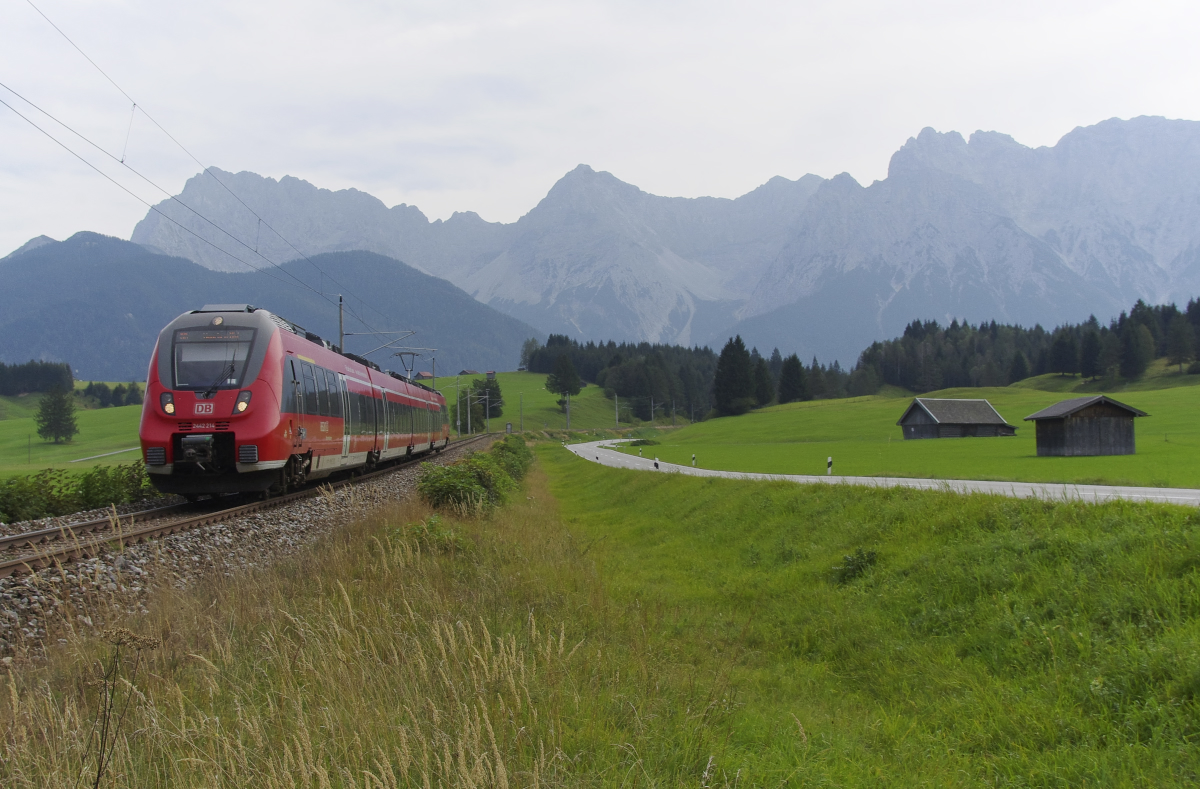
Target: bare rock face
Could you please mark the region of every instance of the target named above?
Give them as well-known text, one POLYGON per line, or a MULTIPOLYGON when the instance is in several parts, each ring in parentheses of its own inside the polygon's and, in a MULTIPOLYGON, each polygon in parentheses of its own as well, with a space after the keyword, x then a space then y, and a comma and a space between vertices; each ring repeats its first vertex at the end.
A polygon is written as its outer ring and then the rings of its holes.
MULTIPOLYGON (((738 199, 658 197, 582 164, 559 180, 539 204, 514 224, 487 223, 475 214, 457 214, 446 222, 430 222, 413 206, 388 207, 361 191, 325 191, 292 177, 276 181, 247 173, 218 173, 234 192, 307 254, 358 248, 378 252, 455 283, 474 297, 546 331, 587 339, 625 339, 680 343, 718 342, 737 331, 750 343, 852 362, 869 342, 898 334, 912 319, 963 319, 1055 324, 1095 314, 1105 320, 1140 297, 1152 302, 1185 301, 1200 291, 1200 123, 1144 117, 1074 129, 1053 147, 1029 148, 998 132, 940 133, 927 128, 893 155, 887 178, 864 188, 846 174, 827 180, 810 175, 794 181, 778 177, 738 199)), ((254 219, 215 178, 197 175, 179 198, 281 261, 299 256, 254 219)), ((245 267, 151 213, 134 231, 133 241, 223 270, 245 267)), ((184 209, 168 201, 158 208, 220 246, 237 249, 184 209)))

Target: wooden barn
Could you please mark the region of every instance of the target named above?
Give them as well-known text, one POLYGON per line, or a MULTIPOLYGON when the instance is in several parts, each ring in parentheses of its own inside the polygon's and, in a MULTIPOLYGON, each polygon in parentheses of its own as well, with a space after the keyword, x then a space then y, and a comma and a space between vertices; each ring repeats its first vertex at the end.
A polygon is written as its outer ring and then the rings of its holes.
POLYGON ((1015 427, 1008 424, 986 399, 949 399, 915 398, 896 424, 902 427, 904 439, 1009 436, 1015 435, 1015 427))
POLYGON ((1029 416, 1024 421, 1035 421, 1037 456, 1083 456, 1135 454, 1134 418, 1148 415, 1144 412, 1102 395, 1065 400, 1029 416))

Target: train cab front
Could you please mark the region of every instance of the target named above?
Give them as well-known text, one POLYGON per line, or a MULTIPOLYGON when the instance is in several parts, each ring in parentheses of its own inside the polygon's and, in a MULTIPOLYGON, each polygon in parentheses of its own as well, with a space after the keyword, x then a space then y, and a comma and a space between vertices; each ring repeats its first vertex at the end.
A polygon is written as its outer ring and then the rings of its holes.
POLYGON ((288 456, 288 445, 279 430, 281 380, 280 361, 271 357, 282 356, 277 326, 267 312, 237 305, 214 305, 180 316, 161 332, 149 370, 140 433, 146 468, 155 487, 165 493, 192 496, 264 491, 277 484, 288 456))

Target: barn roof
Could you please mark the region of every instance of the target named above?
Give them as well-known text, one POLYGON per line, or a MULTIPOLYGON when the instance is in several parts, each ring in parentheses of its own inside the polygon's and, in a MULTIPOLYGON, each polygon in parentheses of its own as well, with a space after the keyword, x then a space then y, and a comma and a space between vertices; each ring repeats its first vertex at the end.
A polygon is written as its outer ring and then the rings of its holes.
POLYGON ((1074 398, 1062 401, 1026 417, 1023 421, 1034 421, 1044 419, 1064 418, 1093 405, 1101 403, 1105 403, 1127 411, 1134 417, 1149 415, 1145 412, 1114 400, 1104 395, 1097 395, 1088 397, 1074 398))
POLYGON ((897 425, 902 425, 913 409, 919 408, 923 410, 938 424, 981 424, 1008 425, 1004 419, 986 399, 949 399, 915 398, 898 421, 897 425))

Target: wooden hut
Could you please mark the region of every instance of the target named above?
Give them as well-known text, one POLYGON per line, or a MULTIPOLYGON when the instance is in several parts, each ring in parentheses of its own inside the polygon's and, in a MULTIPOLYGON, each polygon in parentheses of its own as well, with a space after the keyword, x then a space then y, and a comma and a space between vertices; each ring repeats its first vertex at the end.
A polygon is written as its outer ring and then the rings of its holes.
POLYGON ((915 398, 896 424, 902 427, 904 439, 1009 436, 1014 435, 1016 428, 1008 424, 988 401, 983 399, 949 399, 915 398))
POLYGON ((1148 415, 1144 412, 1102 395, 1068 399, 1026 417, 1025 421, 1035 421, 1037 452, 1038 456, 1083 456, 1135 454, 1134 418, 1148 415))

